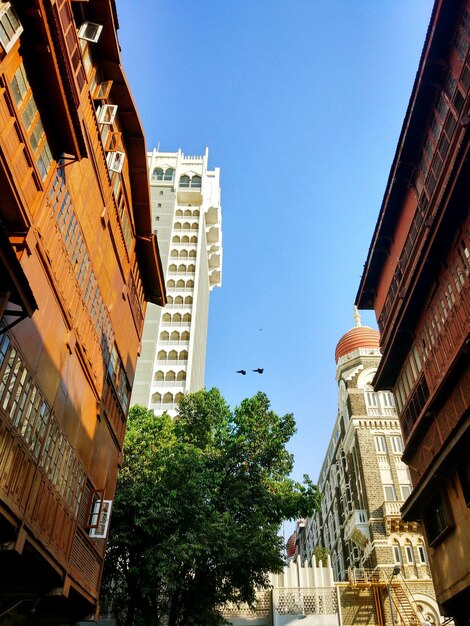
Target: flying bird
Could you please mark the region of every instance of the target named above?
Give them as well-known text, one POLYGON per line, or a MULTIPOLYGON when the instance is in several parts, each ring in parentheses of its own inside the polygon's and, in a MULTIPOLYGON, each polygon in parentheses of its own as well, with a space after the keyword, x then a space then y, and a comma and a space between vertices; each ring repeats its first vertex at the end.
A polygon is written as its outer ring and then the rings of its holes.
POLYGON ((241 369, 235 372, 243 375, 246 375, 246 370, 241 369))
POLYGON ((264 368, 258 368, 251 371, 256 372, 260 374, 263 374, 264 370, 264 368))

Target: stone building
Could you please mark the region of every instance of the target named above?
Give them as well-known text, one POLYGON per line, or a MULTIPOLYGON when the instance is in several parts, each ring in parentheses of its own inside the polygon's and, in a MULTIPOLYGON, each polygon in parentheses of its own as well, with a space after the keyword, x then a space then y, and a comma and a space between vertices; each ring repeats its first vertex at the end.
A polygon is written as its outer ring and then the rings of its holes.
POLYGON ((415 612, 435 624, 440 621, 431 581, 427 554, 420 528, 416 522, 404 522, 401 517, 400 508, 411 492, 411 482, 408 469, 401 459, 403 445, 393 397, 389 391, 374 392, 372 382, 381 358, 378 331, 362 326, 356 311, 356 326, 344 335, 337 344, 336 353, 338 392, 338 413, 326 455, 321 469, 318 485, 323 494, 321 512, 308 519, 299 534, 299 553, 310 558, 317 546, 328 548, 336 581, 352 581, 356 571, 366 572, 365 579, 377 578, 383 581, 399 568, 399 578, 411 592, 415 612))
POLYGON ((203 156, 189 156, 182 153, 165 153, 155 150, 148 154, 153 227, 157 231, 166 281, 168 302, 164 312, 160 307, 149 305, 145 321, 141 356, 138 363, 132 402, 152 408, 157 415, 167 411, 172 416, 176 415, 176 406, 183 394, 201 389, 204 385, 209 299, 212 288, 221 285, 222 263, 222 242, 219 168, 208 170, 208 149, 203 156))
POLYGON ((410 469, 414 490, 403 506, 403 519, 410 523, 420 521, 424 528, 437 599, 445 616, 452 616, 457 624, 468 624, 470 613, 470 402, 470 362, 469 357, 470 301, 470 0, 446 2, 436 0, 419 65, 356 300, 359 308, 374 309, 381 334, 382 358, 373 382, 375 390, 393 390, 405 445, 403 459, 410 469))
POLYGON ((3 624, 67 624, 96 615, 107 534, 133 381, 147 300, 162 306, 165 302, 165 289, 157 241, 153 234, 144 135, 121 64, 115 0, 27 0, 0 3, 0 577, 0 615, 3 624))

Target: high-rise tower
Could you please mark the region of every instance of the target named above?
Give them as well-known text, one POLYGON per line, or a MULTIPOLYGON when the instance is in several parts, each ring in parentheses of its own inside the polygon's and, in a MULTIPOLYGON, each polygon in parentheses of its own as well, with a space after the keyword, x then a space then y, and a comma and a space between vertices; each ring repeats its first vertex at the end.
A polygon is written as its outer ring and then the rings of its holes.
POLYGON ((213 287, 221 285, 222 246, 219 168, 208 171, 208 149, 203 156, 186 156, 180 150, 176 153, 163 153, 156 150, 148 154, 153 225, 158 234, 169 302, 164 310, 156 306, 149 307, 145 321, 141 355, 137 368, 132 403, 146 405, 158 414, 166 411, 173 417, 176 413, 176 405, 184 393, 196 391, 204 387, 204 378, 209 300, 209 294, 213 287))

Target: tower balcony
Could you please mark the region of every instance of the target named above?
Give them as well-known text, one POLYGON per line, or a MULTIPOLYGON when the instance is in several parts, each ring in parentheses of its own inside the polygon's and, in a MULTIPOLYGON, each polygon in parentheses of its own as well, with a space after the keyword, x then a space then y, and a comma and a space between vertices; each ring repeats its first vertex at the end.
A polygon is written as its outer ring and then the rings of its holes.
POLYGON ((357 545, 362 548, 364 548, 370 540, 370 536, 367 511, 360 509, 355 509, 347 519, 344 527, 345 537, 352 540, 357 545))
POLYGON ((415 532, 419 531, 419 526, 417 522, 405 522, 402 520, 401 509, 403 502, 395 501, 384 501, 383 506, 383 513, 386 530, 388 535, 394 532, 415 532))

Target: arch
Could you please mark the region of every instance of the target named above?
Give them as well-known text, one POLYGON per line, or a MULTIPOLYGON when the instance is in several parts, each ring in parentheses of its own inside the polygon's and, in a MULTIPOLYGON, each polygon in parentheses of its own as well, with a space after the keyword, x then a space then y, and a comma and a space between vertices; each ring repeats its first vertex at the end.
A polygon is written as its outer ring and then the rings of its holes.
POLYGON ((357 379, 357 389, 364 389, 366 385, 371 384, 377 369, 376 367, 368 367, 361 371, 357 379))
POLYGON ((157 404, 161 403, 162 397, 160 393, 158 392, 152 393, 151 400, 153 404, 157 404))
POLYGON ((190 230, 191 226, 190 223, 186 222, 182 224, 182 229, 185 230, 190 230))
POLYGON ((182 250, 180 254, 180 257, 181 259, 189 257, 188 256, 188 251, 186 250, 182 250))
POLYGON ((190 335, 191 334, 187 331, 183 331, 181 334, 181 340, 188 341, 189 341, 190 335))
POLYGON ((174 313, 172 321, 176 323, 182 322, 181 321, 182 317, 180 313, 174 313))
POLYGON ((166 360, 167 358, 167 352, 163 350, 161 350, 158 352, 157 359, 160 360, 166 360))
POLYGON ((163 399, 163 403, 173 403, 173 394, 169 392, 168 392, 164 394, 163 399))
POLYGON ((182 243, 186 244, 190 242, 189 237, 187 236, 183 236, 181 239, 181 243, 182 243))
POLYGON ((176 235, 172 238, 172 242, 175 243, 180 243, 180 237, 177 235, 176 235))
POLYGON ((167 303, 169 304, 173 304, 173 296, 168 295, 167 298, 167 303))
POLYGON ((182 216, 184 215, 182 210, 181 209, 177 209, 175 212, 175 215, 178 216, 182 216))
POLYGON ((183 297, 181 296, 176 296, 174 300, 175 304, 183 304, 183 297))
POLYGON ((169 272, 175 272, 177 271, 177 267, 176 264, 171 264, 169 267, 169 272))
POLYGON ((184 216, 191 216, 192 213, 191 210, 187 209, 184 212, 184 216))
POLYGON ((178 258, 178 251, 176 249, 172 249, 170 253, 170 257, 174 258, 178 258))
POLYGON ((181 401, 183 398, 184 394, 182 392, 178 392, 175 396, 174 400, 175 400, 176 403, 181 402, 181 401))
POLYGON ((186 379, 186 372, 183 370, 182 370, 178 372, 177 376, 177 380, 180 381, 185 381, 186 379))
POLYGON ((183 280, 181 279, 179 280, 178 280, 176 284, 177 288, 184 288, 185 286, 185 284, 183 280))
POLYGON ((198 188, 202 187, 201 186, 201 176, 197 175, 196 175, 191 178, 191 187, 198 188))
POLYGON ((200 213, 198 209, 197 209, 193 211, 193 216, 195 217, 199 217, 200 215, 200 213))
POLYGON ((183 315, 182 321, 185 322, 190 323, 191 321, 191 314, 187 313, 183 315))
POLYGON ((195 266, 194 264, 190 264, 187 268, 187 271, 193 273, 195 272, 195 266))
POLYGON ((187 360, 188 358, 188 351, 184 350, 180 352, 179 356, 179 360, 187 360))
POLYGON ((197 243, 198 239, 197 236, 192 236, 190 240, 191 243, 197 243))
POLYGON ((178 331, 173 331, 170 337, 172 341, 178 341, 180 339, 180 335, 178 331))
POLYGON ((160 334, 160 340, 164 341, 168 341, 169 337, 169 333, 166 331, 162 331, 160 334))
POLYGON ((175 171, 174 168, 170 167, 165 170, 164 176, 164 180, 167 181, 172 181, 174 178, 175 171))
POLYGON ((186 271, 186 266, 182 264, 181 263, 178 267, 178 273, 185 273, 186 271))
POLYGON ((181 230, 182 227, 181 222, 175 222, 174 225, 174 229, 177 230, 181 230))
POLYGON ((189 257, 194 258, 195 258, 197 253, 196 252, 195 250, 191 250, 189 253, 189 257))
POLYGON ((163 381, 164 379, 164 372, 160 370, 156 372, 154 378, 155 381, 163 381))
POLYGON ((163 169, 159 167, 156 168, 155 167, 152 173, 152 180, 163 180, 164 172, 163 174, 163 169))
POLYGON ((191 288, 195 287, 194 286, 194 281, 192 280, 188 280, 186 284, 186 287, 191 288))
POLYGON ((167 288, 172 289, 170 288, 175 288, 175 281, 172 279, 171 279, 167 281, 167 288))
POLYGON ((190 180, 189 176, 185 175, 181 176, 180 177, 179 182, 179 186, 185 188, 189 188, 190 186, 190 180))
POLYGON ((175 361, 178 359, 178 354, 176 350, 171 350, 168 354, 168 360, 175 361))
POLYGON ((187 304, 192 304, 193 302, 193 298, 192 296, 189 296, 185 297, 184 303, 187 304))
POLYGON ((198 230, 198 226, 199 227, 197 223, 193 223, 191 227, 192 230, 198 230))
POLYGON ((171 322, 171 315, 168 313, 164 313, 162 317, 162 321, 165 322, 171 322))
POLYGON ((170 370, 166 373, 165 380, 166 381, 174 381, 176 380, 176 376, 175 371, 171 370, 170 370))

